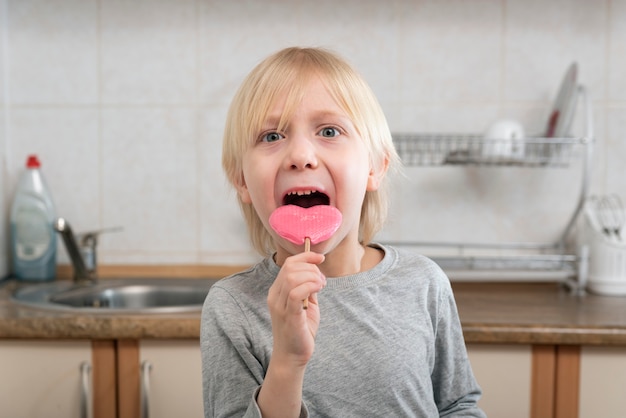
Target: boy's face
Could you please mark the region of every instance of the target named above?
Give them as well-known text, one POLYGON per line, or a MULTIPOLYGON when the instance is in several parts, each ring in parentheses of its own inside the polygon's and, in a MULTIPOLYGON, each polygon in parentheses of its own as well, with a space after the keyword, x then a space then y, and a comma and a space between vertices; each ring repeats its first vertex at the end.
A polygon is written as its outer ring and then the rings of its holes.
POLYGON ((324 254, 340 246, 348 248, 358 244, 359 221, 365 192, 377 189, 383 173, 371 167, 367 148, 347 114, 335 102, 320 79, 313 79, 308 85, 302 100, 297 106, 284 131, 278 132, 278 123, 283 112, 285 97, 279 97, 270 109, 267 119, 255 139, 255 143, 243 155, 243 171, 244 183, 238 186, 238 192, 243 203, 252 204, 265 226, 275 239, 279 259, 302 251, 302 247, 294 244, 278 236, 269 226, 268 219, 275 209, 288 203, 306 207, 321 204, 334 205, 343 214, 342 225, 330 239, 314 246, 313 250, 324 254))

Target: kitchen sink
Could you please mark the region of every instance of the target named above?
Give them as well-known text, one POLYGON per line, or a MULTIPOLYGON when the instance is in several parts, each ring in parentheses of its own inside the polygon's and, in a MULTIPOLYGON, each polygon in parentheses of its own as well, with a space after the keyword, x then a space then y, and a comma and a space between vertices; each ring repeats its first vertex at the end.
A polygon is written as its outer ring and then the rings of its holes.
POLYGON ((129 278, 127 279, 112 279, 100 280, 96 283, 79 284, 61 281, 45 284, 25 285, 13 292, 12 299, 15 303, 32 307, 68 312, 101 313, 170 313, 199 312, 210 288, 218 279, 144 278, 129 278))

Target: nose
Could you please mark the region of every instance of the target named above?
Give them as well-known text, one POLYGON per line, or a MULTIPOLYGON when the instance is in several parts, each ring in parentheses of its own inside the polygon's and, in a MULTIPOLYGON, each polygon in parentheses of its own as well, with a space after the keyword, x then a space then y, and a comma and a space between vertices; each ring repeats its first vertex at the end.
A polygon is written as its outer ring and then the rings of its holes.
POLYGON ((287 150, 287 156, 285 160, 285 165, 287 169, 295 170, 310 169, 317 168, 318 164, 317 152, 315 146, 311 140, 304 136, 294 136, 288 139, 289 143, 287 150))

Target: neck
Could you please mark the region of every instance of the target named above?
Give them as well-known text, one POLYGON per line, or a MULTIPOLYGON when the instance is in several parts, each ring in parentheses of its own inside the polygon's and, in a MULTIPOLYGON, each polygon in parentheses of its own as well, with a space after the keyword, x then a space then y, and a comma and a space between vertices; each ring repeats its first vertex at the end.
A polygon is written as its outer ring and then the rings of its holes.
POLYGON ((321 272, 327 277, 339 277, 354 274, 363 271, 363 266, 366 254, 368 254, 365 247, 360 244, 348 245, 341 243, 337 247, 327 254, 325 260, 319 267, 321 272))
MULTIPOLYGON (((346 239, 325 255, 325 261, 319 265, 320 271, 327 277, 340 277, 358 273, 371 269, 381 261, 383 257, 383 253, 378 249, 362 245, 355 240, 350 240, 346 239)), ((274 260, 280 267, 284 262, 285 258, 291 255, 279 248, 274 260)))

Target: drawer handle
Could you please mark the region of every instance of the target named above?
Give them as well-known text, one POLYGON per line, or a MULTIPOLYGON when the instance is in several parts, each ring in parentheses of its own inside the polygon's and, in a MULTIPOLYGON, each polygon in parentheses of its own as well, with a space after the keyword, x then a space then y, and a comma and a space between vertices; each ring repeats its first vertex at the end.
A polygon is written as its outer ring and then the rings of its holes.
POLYGON ((80 364, 81 385, 80 406, 80 418, 90 418, 90 400, 91 396, 90 389, 90 381, 91 365, 85 361, 80 364))
POLYGON ((141 418, 149 418, 149 398, 150 378, 150 374, 152 367, 151 363, 147 361, 141 362, 141 418))

